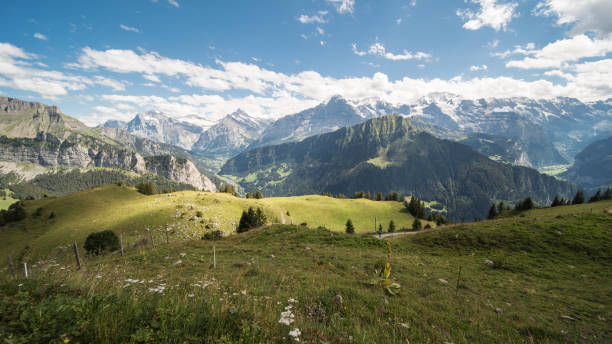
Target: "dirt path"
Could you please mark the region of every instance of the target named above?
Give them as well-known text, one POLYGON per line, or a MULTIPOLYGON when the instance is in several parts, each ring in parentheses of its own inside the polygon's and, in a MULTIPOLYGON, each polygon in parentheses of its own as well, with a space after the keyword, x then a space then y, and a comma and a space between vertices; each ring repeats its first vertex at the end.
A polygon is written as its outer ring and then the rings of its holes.
POLYGON ((377 238, 384 239, 388 237, 391 237, 405 235, 413 235, 421 232, 419 231, 414 231, 410 232, 403 232, 387 233, 381 234, 379 238, 379 234, 373 234, 371 235, 377 238))
POLYGON ((281 218, 281 224, 286 224, 286 222, 285 217, 283 212, 281 210, 280 214, 281 218))

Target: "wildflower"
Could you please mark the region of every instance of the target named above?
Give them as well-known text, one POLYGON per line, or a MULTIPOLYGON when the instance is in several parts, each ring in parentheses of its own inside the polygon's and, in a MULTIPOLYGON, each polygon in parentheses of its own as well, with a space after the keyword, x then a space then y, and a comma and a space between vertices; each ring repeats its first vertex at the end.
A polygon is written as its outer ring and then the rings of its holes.
POLYGON ((246 295, 246 290, 242 290, 241 293, 242 295, 246 295))
POLYGON ((299 301, 295 300, 297 299, 292 298, 288 299, 288 302, 291 303, 296 303, 299 301))
POLYGON ((71 341, 67 338, 66 337, 63 341, 64 344, 66 344, 70 342, 71 341))
POLYGON ((189 294, 188 297, 192 298, 196 295, 193 294, 189 294))
POLYGON ((301 330, 300 332, 299 328, 295 328, 295 329, 289 332, 289 335, 297 342, 301 341, 300 340, 299 337, 301 334, 301 330))

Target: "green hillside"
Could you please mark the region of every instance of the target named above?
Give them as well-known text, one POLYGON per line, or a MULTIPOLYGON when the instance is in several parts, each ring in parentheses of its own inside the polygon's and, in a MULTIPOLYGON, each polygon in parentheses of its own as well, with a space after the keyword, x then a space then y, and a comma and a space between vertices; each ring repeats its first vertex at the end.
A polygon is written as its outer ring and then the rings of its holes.
POLYGON ((312 227, 325 226, 336 231, 344 231, 347 218, 352 220, 358 232, 374 231, 374 216, 382 223, 386 231, 389 221, 394 220, 398 229, 402 227, 410 228, 413 220, 400 202, 378 202, 362 199, 348 199, 344 200, 321 196, 308 196, 283 198, 245 199, 222 193, 213 193, 190 191, 144 196, 128 186, 109 185, 57 198, 45 198, 24 202, 28 217, 23 221, 0 227, 0 251, 13 255, 39 258, 62 251, 62 247, 76 241, 82 245, 87 235, 92 232, 108 229, 124 234, 125 241, 131 243, 147 235, 145 229, 152 228, 159 240, 165 240, 166 224, 170 229, 170 240, 177 241, 200 239, 207 230, 219 229, 229 234, 236 228, 242 211, 250 207, 261 207, 271 222, 300 224, 305 222, 312 227), (35 215, 37 208, 41 208, 39 217, 35 215), (203 214, 197 218, 198 210, 203 214), (55 216, 49 219, 51 212, 55 216))
MULTIPOLYGON (((296 343, 295 338, 308 343, 604 343, 612 341, 612 259, 612 201, 544 209, 496 220, 447 227, 391 238, 391 279, 401 285, 397 295, 389 296, 380 288, 366 284, 385 261, 386 242, 370 236, 345 234, 291 225, 278 225, 231 236, 215 242, 198 240, 184 242, 158 243, 156 248, 130 249, 123 258, 117 252, 101 257, 85 256, 83 269, 76 271, 70 247, 64 244, 62 249, 51 247, 46 260, 30 260, 30 279, 11 279, 6 268, 0 271, 4 282, 0 282, 0 336, 11 342, 69 342, 196 343, 296 343), (212 265, 213 244, 216 252, 216 269, 212 265)), ((153 198, 137 195, 128 189, 107 188, 90 191, 91 201, 88 211, 81 208, 83 221, 96 213, 95 207, 104 204, 122 219, 122 205, 147 207, 153 198), (117 194, 117 203, 102 195, 117 194)), ((37 230, 23 233, 21 238, 42 249, 37 230)), ((66 226, 63 241, 69 241, 81 231, 66 226)), ((85 198, 77 195, 62 199, 66 208, 85 198)), ((228 196, 214 195, 225 207, 231 208, 234 201, 228 196)), ((205 198, 198 193, 180 193, 176 199, 205 198)), ((3 243, 19 228, 13 227, 0 235, 3 243)), ((8 249, 5 245, 0 250, 4 256, 8 249)))
POLYGON ((509 203, 531 196, 540 205, 549 204, 556 195, 568 198, 575 192, 575 185, 539 173, 535 170, 496 162, 482 155, 465 145, 451 141, 439 139, 427 133, 418 131, 406 118, 390 115, 369 120, 361 124, 340 129, 334 132, 311 137, 299 142, 258 148, 242 153, 231 159, 224 165, 219 174, 236 181, 247 191, 261 190, 264 194, 277 196, 326 193, 351 195, 357 191, 376 193, 398 192, 405 195, 415 195, 427 201, 437 201, 445 206, 451 219, 459 221, 485 217, 490 204, 502 200, 509 203))

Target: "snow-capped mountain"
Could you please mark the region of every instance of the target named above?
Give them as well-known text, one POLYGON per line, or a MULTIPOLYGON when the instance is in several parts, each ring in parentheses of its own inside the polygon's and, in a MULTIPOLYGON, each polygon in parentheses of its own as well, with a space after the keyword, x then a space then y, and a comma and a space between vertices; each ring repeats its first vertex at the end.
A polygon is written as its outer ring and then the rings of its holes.
POLYGON ((193 152, 206 156, 219 156, 230 157, 242 151, 258 138, 260 137, 265 128, 269 123, 269 121, 261 120, 250 116, 239 108, 237 111, 226 116, 202 133, 197 141, 192 148, 193 152))
POLYGON ((149 139, 157 142, 164 143, 180 147, 189 150, 198 139, 204 128, 197 125, 175 119, 164 113, 159 111, 148 111, 146 112, 137 114, 132 120, 124 124, 119 121, 109 121, 104 124, 105 127, 112 127, 124 129, 133 135, 149 139))
MULTIPOLYGON (((528 98, 498 98, 471 100, 447 93, 433 93, 415 101, 404 104, 394 104, 375 98, 356 100, 348 100, 339 96, 335 96, 313 108, 281 118, 266 128, 261 138, 254 142, 251 147, 261 146, 301 140, 309 136, 333 131, 342 127, 356 124, 371 118, 387 114, 401 115, 419 122, 422 129, 442 138, 460 139, 459 135, 485 134, 512 139, 513 149, 519 149, 511 163, 535 167, 563 164, 573 160, 574 155, 603 133, 612 132, 612 100, 593 103, 583 103, 576 99, 568 98, 556 98, 548 100, 536 100, 528 98)), ((476 150, 489 149, 477 143, 487 142, 468 140, 476 150)))

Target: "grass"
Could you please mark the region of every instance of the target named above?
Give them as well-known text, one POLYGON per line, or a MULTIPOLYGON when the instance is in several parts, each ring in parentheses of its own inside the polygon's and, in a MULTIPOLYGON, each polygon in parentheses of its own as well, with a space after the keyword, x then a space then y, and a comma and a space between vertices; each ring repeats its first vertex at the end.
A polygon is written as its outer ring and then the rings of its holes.
POLYGON ((18 201, 17 199, 13 199, 13 198, 9 196, 4 199, 5 198, 0 198, 0 210, 6 210, 12 204, 18 201))
POLYGON ((13 256, 25 256, 31 259, 43 258, 51 252, 61 252, 75 240, 81 247, 87 235, 92 232, 109 229, 123 234, 126 246, 147 235, 146 228, 152 229, 156 240, 165 241, 165 229, 169 228, 171 241, 199 240, 207 229, 219 229, 229 234, 237 227, 242 211, 250 207, 262 207, 270 222, 276 223, 299 224, 305 222, 312 227, 324 226, 337 231, 344 231, 346 220, 351 218, 358 233, 374 231, 374 217, 381 221, 385 230, 390 220, 394 220, 397 228, 410 227, 413 221, 401 202, 378 202, 362 199, 337 199, 321 196, 309 196, 257 199, 242 199, 228 194, 191 191, 145 196, 131 188, 111 185, 68 195, 58 198, 47 198, 24 202, 27 214, 34 214, 38 208, 42 208, 41 217, 29 216, 26 220, 0 229, 0 251, 13 256), (195 217, 198 211, 202 213, 202 217, 195 217), (55 216, 49 219, 52 212, 55 216))
MULTIPOLYGON (((367 235, 348 235, 327 230, 288 225, 276 225, 225 238, 216 242, 193 240, 158 244, 157 248, 130 249, 124 257, 115 252, 102 257, 85 257, 84 267, 77 272, 70 252, 51 251, 43 260, 31 261, 31 279, 8 278, 8 270, 0 271, 5 282, 0 282, 0 336, 8 342, 33 342, 58 343, 67 337, 71 342, 198 343, 296 342, 289 333, 299 328, 299 342, 318 343, 606 343, 612 340, 612 215, 612 201, 544 209, 496 220, 443 227, 415 234, 391 238, 391 278, 402 285, 398 296, 388 296, 380 289, 367 285, 375 269, 384 264, 386 242, 367 235), (294 321, 288 326, 278 322, 289 305, 294 321), (212 267, 212 247, 216 249, 217 267, 212 267), (342 297, 341 305, 335 301, 336 294, 342 297), (459 267, 461 276, 456 290, 459 267)), ((268 199, 270 208, 287 203, 285 199, 268 199)), ((128 194, 137 200, 142 196, 128 194)))

